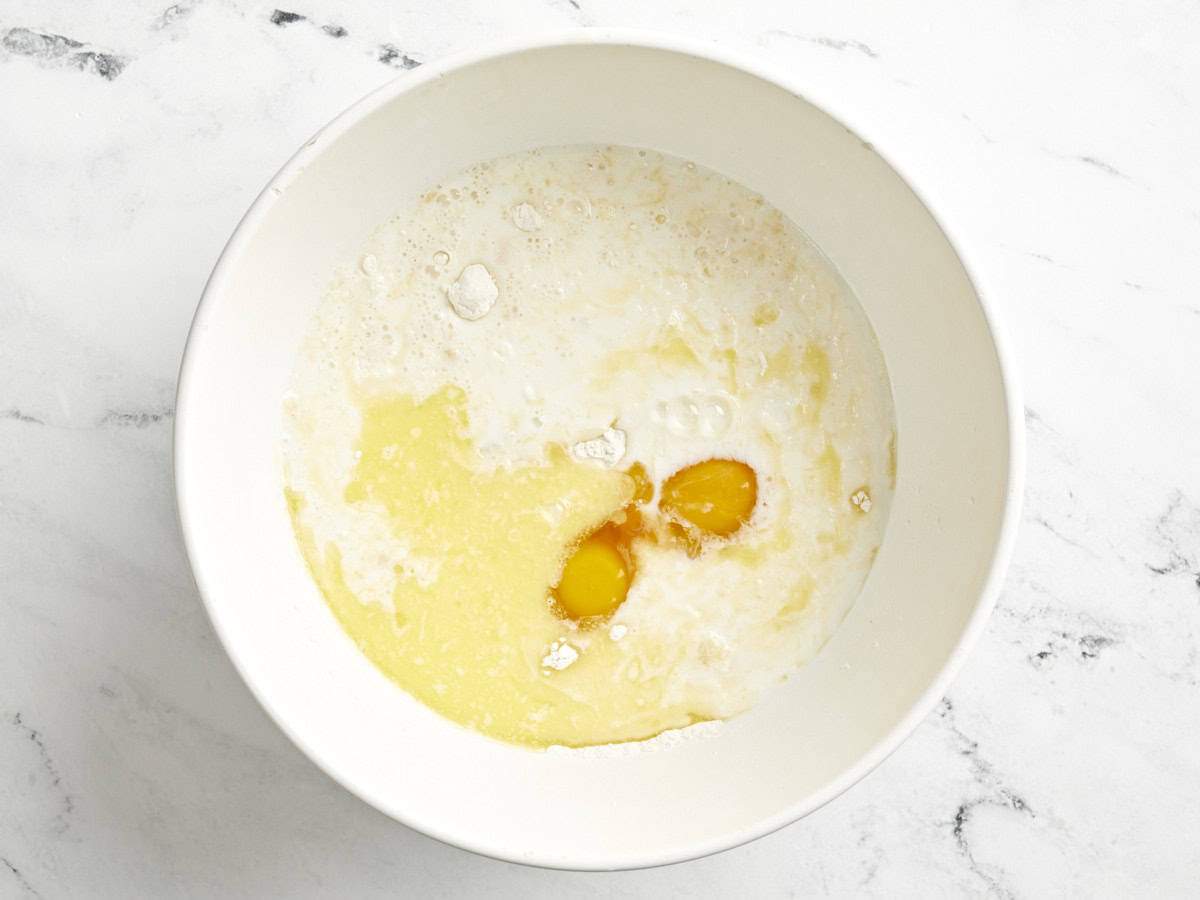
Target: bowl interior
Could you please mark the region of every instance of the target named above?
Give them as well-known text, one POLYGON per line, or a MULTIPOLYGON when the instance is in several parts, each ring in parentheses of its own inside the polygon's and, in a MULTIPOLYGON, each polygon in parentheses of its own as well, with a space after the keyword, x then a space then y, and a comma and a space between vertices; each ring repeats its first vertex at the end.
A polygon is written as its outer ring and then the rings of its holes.
POLYGON ((240 226, 210 283, 190 339, 179 391, 177 478, 182 521, 198 583, 226 648, 252 689, 288 734, 329 773, 375 806, 436 837, 502 858, 548 865, 603 868, 667 862, 734 845, 809 811, 852 783, 885 755, 935 699, 966 632, 979 627, 1012 493, 1010 401, 995 343, 974 288, 948 239, 905 183, 871 148, 824 112, 767 80, 711 59, 671 49, 590 38, 421 70, 364 101, 325 130, 287 166, 240 226), (283 396, 297 347, 334 266, 350 258, 372 230, 449 171, 521 149, 573 143, 613 143, 649 147, 694 160, 761 192, 811 236, 853 286, 877 332, 892 377, 899 434, 899 475, 889 529, 862 596, 818 658, 713 738, 614 759, 537 753, 493 742, 444 721, 394 686, 365 660, 328 611, 299 557, 285 510, 277 451, 283 396))

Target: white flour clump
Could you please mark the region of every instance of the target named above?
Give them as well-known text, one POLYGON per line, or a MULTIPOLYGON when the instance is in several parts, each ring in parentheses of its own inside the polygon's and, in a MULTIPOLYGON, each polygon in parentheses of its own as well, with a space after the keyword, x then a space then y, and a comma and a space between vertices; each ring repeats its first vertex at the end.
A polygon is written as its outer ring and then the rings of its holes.
POLYGON ((545 668, 562 671, 578 659, 579 653, 574 647, 562 640, 558 640, 551 646, 550 650, 542 660, 541 665, 545 668))
POLYGON ((538 230, 542 224, 542 218, 535 208, 527 203, 522 203, 513 208, 511 214, 514 225, 521 231, 530 232, 538 230))
POLYGON ((449 286, 446 291, 450 305, 459 316, 467 320, 478 320, 489 312, 499 295, 499 291, 488 269, 482 264, 476 263, 467 266, 456 281, 449 286))
POLYGON ((627 436, 624 431, 610 427, 597 437, 574 444, 572 448, 573 455, 579 460, 592 459, 598 460, 609 466, 615 466, 625 455, 627 444, 627 436))

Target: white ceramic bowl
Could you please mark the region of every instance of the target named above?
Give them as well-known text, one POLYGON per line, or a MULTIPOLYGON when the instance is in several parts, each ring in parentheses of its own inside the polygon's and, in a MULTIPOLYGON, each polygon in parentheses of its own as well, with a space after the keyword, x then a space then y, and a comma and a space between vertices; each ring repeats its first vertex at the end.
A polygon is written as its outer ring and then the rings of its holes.
POLYGON ((428 64, 363 99, 307 143, 268 186, 234 233, 207 286, 189 338, 179 384, 175 452, 179 512, 195 576, 217 631, 244 680, 280 727, 326 772, 369 803, 428 835, 487 855, 544 866, 606 869, 661 864, 714 852, 760 836, 812 811, 857 781, 891 752, 938 700, 990 612, 1012 541, 1021 482, 1022 410, 986 306, 944 230, 896 171, 856 135, 787 88, 708 47, 658 36, 589 31, 428 64), (391 683, 363 657, 326 608, 297 551, 283 500, 277 449, 283 395, 297 348, 332 268, 352 256, 372 230, 445 174, 481 160, 537 146, 609 142, 655 148, 708 166, 763 194, 813 238, 853 286, 876 330, 893 381, 900 465, 890 525, 867 584, 848 618, 815 660, 712 738, 630 757, 601 759, 533 752, 495 742, 445 721, 391 683))

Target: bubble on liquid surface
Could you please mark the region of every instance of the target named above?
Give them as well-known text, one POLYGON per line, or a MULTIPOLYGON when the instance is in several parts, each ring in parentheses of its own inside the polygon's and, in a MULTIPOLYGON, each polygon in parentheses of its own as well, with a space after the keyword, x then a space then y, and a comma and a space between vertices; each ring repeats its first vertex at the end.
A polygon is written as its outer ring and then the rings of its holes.
POLYGON ((729 428, 731 420, 731 410, 729 400, 719 395, 711 395, 701 399, 698 404, 700 411, 700 432, 706 436, 716 436, 724 434, 729 428))
POLYGON ((668 430, 673 434, 680 437, 694 436, 698 431, 700 420, 698 405, 689 397, 679 397, 667 404, 665 423, 668 430))

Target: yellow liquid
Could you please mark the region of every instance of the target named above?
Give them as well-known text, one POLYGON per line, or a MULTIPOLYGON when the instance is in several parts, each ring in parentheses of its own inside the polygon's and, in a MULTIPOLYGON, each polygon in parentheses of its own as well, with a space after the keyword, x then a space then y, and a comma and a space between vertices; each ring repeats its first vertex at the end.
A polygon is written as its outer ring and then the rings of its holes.
POLYGON ((464 393, 449 386, 420 403, 405 395, 370 401, 363 410, 358 463, 344 496, 348 503, 375 502, 386 508, 393 532, 419 557, 441 561, 434 582, 426 585, 400 569, 393 610, 362 602, 347 588, 336 544, 317 547, 302 521, 303 497, 288 493, 300 547, 333 612, 371 661, 416 698, 451 720, 500 739, 538 747, 554 745, 579 746, 645 738, 698 720, 684 702, 665 702, 662 679, 651 675, 636 642, 597 641, 568 668, 558 671, 543 669, 542 660, 556 639, 570 640, 571 627, 556 614, 548 596, 574 540, 632 500, 637 484, 625 473, 572 461, 560 450, 549 448, 544 464, 482 472, 467 433, 464 393))

